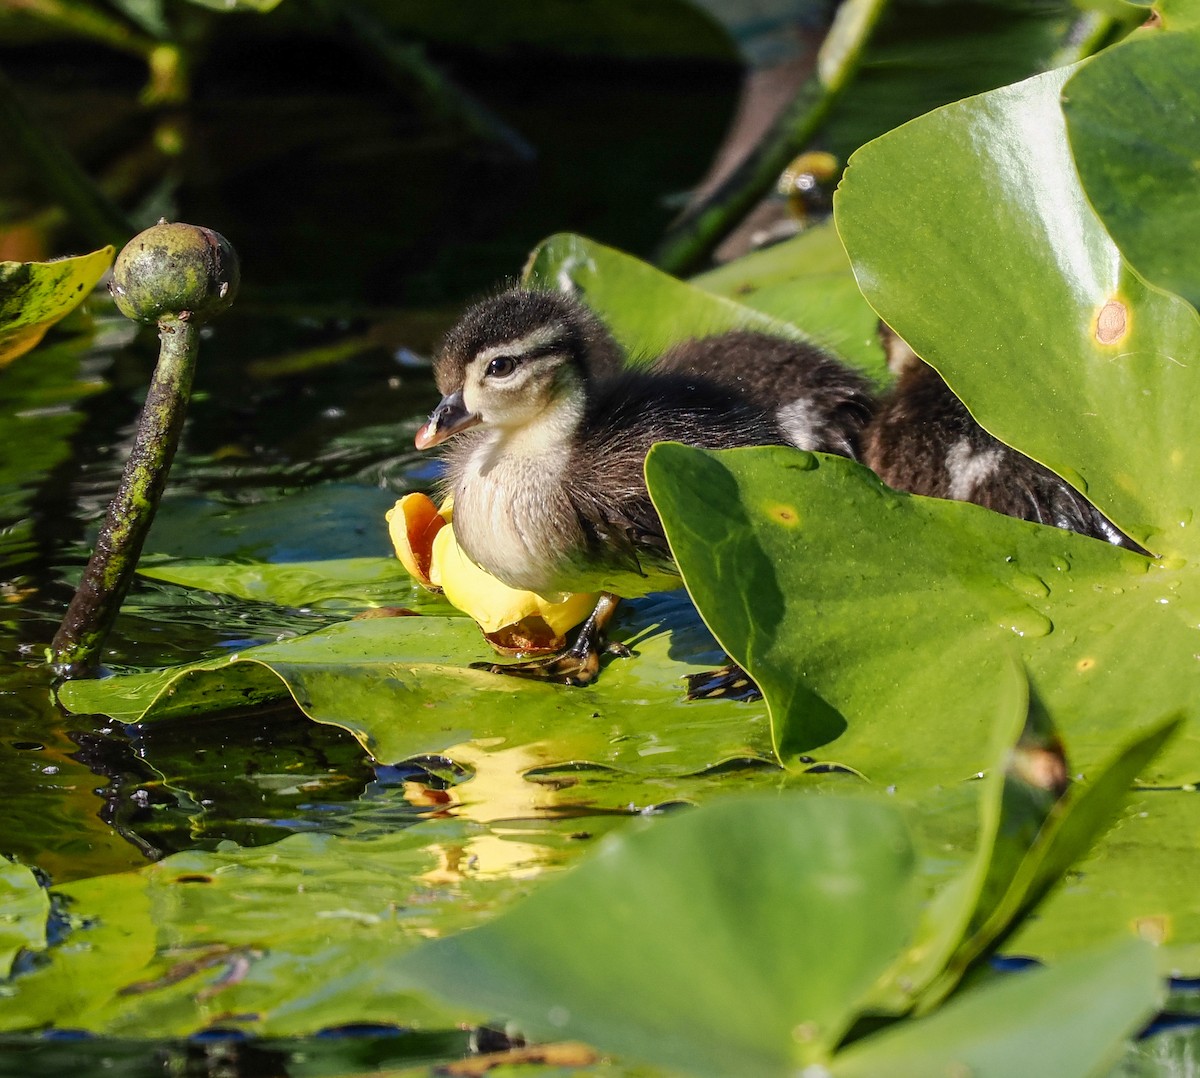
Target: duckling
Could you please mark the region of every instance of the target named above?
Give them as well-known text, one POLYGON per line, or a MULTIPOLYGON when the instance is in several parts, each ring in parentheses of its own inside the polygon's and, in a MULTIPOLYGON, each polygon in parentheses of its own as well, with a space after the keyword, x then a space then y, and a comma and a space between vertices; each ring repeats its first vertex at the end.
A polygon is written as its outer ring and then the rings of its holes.
POLYGON ((679 586, 677 571, 644 481, 644 459, 654 442, 671 440, 709 449, 784 443, 834 452, 855 453, 870 410, 869 383, 810 347, 742 331, 677 346, 648 369, 628 369, 609 330, 581 302, 565 294, 513 289, 474 305, 448 335, 433 365, 443 397, 415 438, 421 450, 452 440, 446 451, 445 492, 453 496, 455 531, 459 544, 480 567, 510 586, 556 599, 566 592, 601 592, 601 599, 570 651, 551 659, 489 667, 498 671, 585 684, 599 671, 599 639, 616 606, 616 599, 679 586))
POLYGON ((863 439, 863 461, 891 486, 912 493, 972 502, 1006 515, 1050 525, 1144 552, 1141 546, 1125 535, 1083 496, 1053 472, 989 435, 975 420, 937 372, 917 356, 885 323, 879 329, 891 369, 898 377, 894 388, 882 401, 863 439))

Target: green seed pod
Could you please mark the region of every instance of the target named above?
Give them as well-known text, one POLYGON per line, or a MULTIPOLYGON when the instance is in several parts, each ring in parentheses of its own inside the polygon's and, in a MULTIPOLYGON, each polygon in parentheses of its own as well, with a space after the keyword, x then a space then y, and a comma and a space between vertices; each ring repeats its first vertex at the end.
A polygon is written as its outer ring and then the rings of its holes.
POLYGON ((122 250, 114 265, 111 292, 119 310, 130 319, 148 323, 177 319, 198 323, 207 321, 224 311, 233 302, 240 280, 238 258, 232 246, 222 235, 208 228, 181 223, 169 223, 164 220, 135 236, 122 250))

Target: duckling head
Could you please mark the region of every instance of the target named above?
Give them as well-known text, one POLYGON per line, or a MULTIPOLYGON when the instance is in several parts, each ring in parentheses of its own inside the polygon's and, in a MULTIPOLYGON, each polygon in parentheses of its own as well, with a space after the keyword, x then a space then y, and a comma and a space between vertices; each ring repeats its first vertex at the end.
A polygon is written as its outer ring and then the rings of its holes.
POLYGON ((418 449, 430 448, 467 429, 478 426, 509 434, 532 428, 548 416, 581 406, 587 380, 596 370, 620 366, 620 351, 605 327, 580 302, 562 294, 514 288, 474 305, 448 334, 434 362, 435 379, 443 398, 417 433, 415 443, 418 449))

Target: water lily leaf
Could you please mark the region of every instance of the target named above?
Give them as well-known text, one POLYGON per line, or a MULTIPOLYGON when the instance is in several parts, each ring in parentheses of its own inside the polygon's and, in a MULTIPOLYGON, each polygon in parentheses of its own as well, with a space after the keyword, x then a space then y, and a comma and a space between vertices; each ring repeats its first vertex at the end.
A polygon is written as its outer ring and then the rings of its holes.
POLYGON ((890 379, 878 333, 878 317, 862 296, 840 239, 831 221, 814 226, 795 238, 748 255, 692 279, 690 283, 805 329, 814 341, 831 353, 883 383, 890 379))
POLYGON ((1200 34, 1150 32, 1103 53, 1079 69, 1063 89, 1063 104, 1071 148, 1085 192, 1124 255, 1146 279, 1186 297, 1195 306, 1200 306, 1200 253, 1189 239, 1200 231, 1200 207, 1195 196, 1200 158, 1200 131, 1193 118, 1200 113, 1200 34))
POLYGON ((8 977, 14 960, 21 950, 43 950, 46 945, 46 929, 50 906, 48 894, 33 872, 27 867, 0 857, 0 982, 8 977))
POLYGON ((940 372, 988 431, 1054 469, 1084 492, 1123 529, 1156 554, 1190 553, 1200 545, 1192 514, 1200 501, 1200 471, 1193 466, 1194 427, 1188 404, 1200 391, 1200 318, 1185 301, 1147 286, 1127 264, 1082 192, 1068 142, 1059 99, 1069 68, 942 108, 872 142, 854 154, 835 201, 836 220, 864 294, 881 316, 940 372))
POLYGON ((91 254, 49 262, 0 262, 0 368, 37 346, 48 329, 76 308, 91 291, 112 263, 114 250, 111 245, 91 254))
POLYGON ((460 1016, 424 998, 403 974, 403 955, 424 937, 467 927, 524 891, 527 877, 551 867, 577 846, 543 828, 533 842, 510 841, 505 872, 494 872, 500 856, 486 851, 478 827, 451 820, 432 820, 370 839, 298 834, 264 847, 176 854, 136 872, 90 878, 54 888, 66 898, 75 924, 66 939, 46 952, 47 961, 10 982, 0 1012, 0 1029, 37 1029, 49 1024, 115 1035, 187 1035, 214 1024, 271 1035, 304 1033, 348 1023, 375 1022, 394 1026, 451 1027, 460 1016), (479 856, 494 868, 491 876, 467 868, 479 856))
POLYGON ((686 773, 732 758, 772 758, 765 712, 761 705, 722 701, 685 702, 681 677, 719 663, 721 655, 682 594, 648 598, 630 606, 619 633, 637 653, 631 660, 614 660, 594 686, 571 688, 502 677, 469 667, 471 662, 496 659, 471 621, 460 617, 387 618, 346 622, 302 637, 246 650, 235 656, 150 673, 64 683, 58 699, 73 713, 105 713, 122 722, 140 722, 242 706, 289 693, 311 718, 349 729, 377 761, 392 762, 429 753, 450 755, 462 743, 523 752, 526 769, 582 761, 635 771, 686 773))
POLYGON ((919 1008, 927 1011, 949 993, 969 967, 998 948, 1062 879, 1067 870, 1091 848, 1117 815, 1133 782, 1176 730, 1179 722, 1171 719, 1142 734, 1121 750, 1090 782, 1074 784, 1042 814, 1041 824, 1024 834, 1012 834, 1012 824, 1023 822, 1002 816, 992 855, 992 868, 968 930, 947 963, 946 971, 923 995, 919 1008), (1015 845, 1014 856, 1004 856, 1015 845))
POLYGON ((804 1063, 824 1061, 854 1019, 861 1000, 910 932, 917 912, 913 849, 900 815, 889 805, 869 801, 789 795, 773 799, 730 799, 609 837, 595 856, 483 927, 429 944, 409 958, 410 975, 457 1003, 515 1019, 526 1032, 545 1039, 579 1038, 606 1050, 694 1074, 775 1075, 794 1072, 804 1063))
POLYGON ((718 334, 733 329, 749 329, 799 340, 816 340, 805 328, 683 282, 631 256, 576 235, 560 233, 544 241, 530 256, 523 279, 530 286, 573 291, 602 318, 635 362, 652 360, 672 345, 687 339, 718 334))
POLYGON ((826 1071, 833 1078, 861 1078, 883 1074, 893 1078, 923 1078, 937 1074, 969 1074, 977 1078, 997 1078, 1017 1074, 1052 1074, 1069 1078, 1102 1074, 1118 1059, 1127 1039, 1137 1033, 1154 1013, 1163 996, 1151 949, 1144 942, 1123 940, 1048 968, 1003 976, 955 998, 934 1016, 895 1026, 853 1044, 837 1055, 826 1071))
MULTIPOLYGON (((1014 649, 1024 658, 1038 691, 1072 749, 1075 767, 1087 773, 1136 722, 1173 713, 1195 716, 1200 688, 1196 610, 1200 608, 1200 579, 1185 568, 1170 569, 1137 554, 1064 531, 1000 516, 975 506, 896 493, 854 462, 775 447, 712 453, 667 443, 654 447, 646 463, 649 486, 689 591, 716 638, 759 684, 771 709, 776 748, 784 762, 817 747, 873 780, 911 794, 985 769, 991 707, 1014 649)), ((1200 741, 1193 728, 1143 778, 1189 782, 1200 770, 1200 741)))
POLYGON ((254 601, 268 602, 287 607, 302 607, 343 605, 368 607, 375 604, 415 605, 444 612, 446 606, 415 586, 397 559, 364 557, 315 561, 273 562, 183 561, 139 566, 139 574, 147 578, 254 601))
POLYGON ((1027 919, 1017 934, 1004 946, 1014 954, 1032 954, 1051 960, 1073 953, 1104 937, 1133 934, 1156 944, 1161 973, 1189 977, 1200 973, 1200 911, 1196 903, 1196 848, 1194 822, 1198 799, 1194 790, 1135 791, 1106 838, 1071 871, 1066 883, 1049 896, 1036 917, 1027 919))

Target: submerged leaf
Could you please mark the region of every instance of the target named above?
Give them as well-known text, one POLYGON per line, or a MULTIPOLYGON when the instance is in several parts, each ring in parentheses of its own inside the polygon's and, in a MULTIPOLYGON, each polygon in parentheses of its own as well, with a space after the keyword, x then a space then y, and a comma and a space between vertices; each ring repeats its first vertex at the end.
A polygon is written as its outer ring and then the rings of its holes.
POLYGON ((43 950, 46 946, 47 919, 50 911, 49 895, 30 869, 0 856, 0 982, 9 976, 14 959, 23 950, 43 950))

